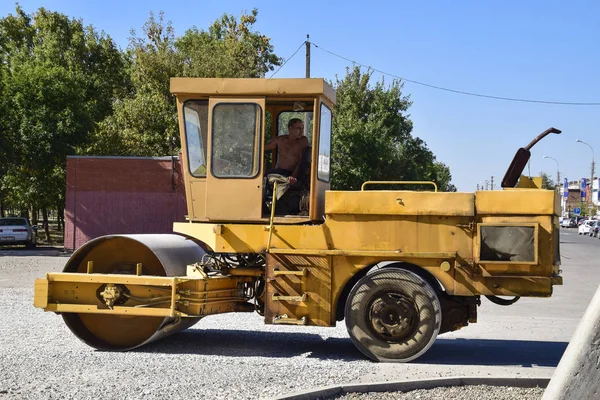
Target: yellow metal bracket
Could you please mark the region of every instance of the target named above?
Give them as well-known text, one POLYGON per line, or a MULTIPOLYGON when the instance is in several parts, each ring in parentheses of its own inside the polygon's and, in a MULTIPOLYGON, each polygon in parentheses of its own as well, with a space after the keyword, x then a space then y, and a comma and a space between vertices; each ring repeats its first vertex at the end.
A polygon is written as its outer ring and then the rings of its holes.
POLYGON ((267 242, 266 253, 270 253, 270 248, 273 230, 274 228, 273 222, 274 222, 275 211, 277 198, 277 182, 274 182, 273 193, 271 208, 271 213, 269 222, 269 226, 267 229, 269 232, 268 238, 267 242))
POLYGON ((306 302, 308 299, 308 295, 309 294, 305 293, 301 296, 293 296, 273 295, 272 298, 273 301, 279 301, 300 302, 306 302))
POLYGON ((303 268, 297 271, 292 271, 274 270, 273 272, 273 276, 291 276, 289 275, 296 276, 302 276, 304 277, 308 276, 308 268, 303 268))
POLYGON ((287 314, 283 314, 285 315, 277 315, 272 319, 273 324, 277 324, 298 325, 307 325, 307 319, 305 316, 299 319, 291 318, 289 318, 287 314))
POLYGON ((399 250, 394 251, 380 250, 365 250, 343 249, 300 249, 278 248, 272 248, 269 252, 273 254, 294 255, 307 255, 330 256, 349 256, 372 257, 406 258, 443 259, 450 259, 457 258, 457 252, 403 252, 399 250))

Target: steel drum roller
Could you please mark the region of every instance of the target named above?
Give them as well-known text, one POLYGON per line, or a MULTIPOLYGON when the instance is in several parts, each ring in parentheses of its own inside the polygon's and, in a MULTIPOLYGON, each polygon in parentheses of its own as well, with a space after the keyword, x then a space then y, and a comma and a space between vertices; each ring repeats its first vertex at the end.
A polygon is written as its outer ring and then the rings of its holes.
MULTIPOLYGON (((135 274, 137 264, 142 263, 143 275, 170 277, 186 275, 186 266, 201 260, 205 252, 196 242, 183 236, 168 234, 147 234, 143 235, 110 235, 97 238, 85 244, 74 253, 66 264, 63 272, 87 273, 87 261, 93 261, 93 273, 118 274, 135 274)), ((190 327, 201 318, 184 318, 142 317, 77 313, 62 313, 63 318, 69 328, 76 336, 90 346, 103 350, 129 350, 190 327)))

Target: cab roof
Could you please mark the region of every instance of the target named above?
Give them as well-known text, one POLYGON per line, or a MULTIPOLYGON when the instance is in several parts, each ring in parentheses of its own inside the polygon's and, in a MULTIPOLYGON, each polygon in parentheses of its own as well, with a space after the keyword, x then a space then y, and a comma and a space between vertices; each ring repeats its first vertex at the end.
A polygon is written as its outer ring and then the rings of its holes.
POLYGON ((171 78, 170 83, 170 92, 176 95, 186 95, 184 96, 196 95, 204 97, 215 96, 265 96, 288 97, 323 96, 335 104, 336 99, 335 90, 322 78, 280 78, 276 79, 260 78, 171 78))

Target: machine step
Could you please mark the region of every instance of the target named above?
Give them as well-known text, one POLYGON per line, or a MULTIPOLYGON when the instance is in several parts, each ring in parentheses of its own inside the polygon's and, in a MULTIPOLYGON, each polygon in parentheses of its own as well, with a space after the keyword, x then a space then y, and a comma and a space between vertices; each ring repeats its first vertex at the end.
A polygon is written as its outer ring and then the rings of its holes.
POLYGON ((280 316, 276 315, 273 319, 272 323, 275 324, 297 325, 307 325, 307 317, 305 316, 299 319, 291 318, 289 318, 286 314, 280 316))
POLYGON ((308 274, 308 268, 301 268, 301 269, 294 271, 277 270, 277 269, 273 271, 273 276, 301 276, 306 277, 308 274))
POLYGON ((299 302, 304 302, 308 301, 308 293, 305 293, 300 296, 287 296, 275 294, 273 294, 272 299, 274 301, 278 301, 299 302))

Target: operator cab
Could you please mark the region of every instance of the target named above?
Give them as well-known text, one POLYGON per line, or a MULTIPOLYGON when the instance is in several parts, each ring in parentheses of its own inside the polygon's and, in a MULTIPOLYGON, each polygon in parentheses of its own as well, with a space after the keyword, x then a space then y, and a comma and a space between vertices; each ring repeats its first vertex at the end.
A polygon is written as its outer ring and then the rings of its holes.
POLYGON ((253 79, 231 78, 172 78, 171 91, 177 98, 182 151, 182 161, 189 221, 239 222, 268 221, 271 214, 275 182, 285 193, 275 201, 275 221, 279 223, 301 223, 323 221, 325 191, 329 189, 332 110, 335 100, 335 91, 322 79, 253 79), (274 137, 288 134, 288 121, 299 118, 303 123, 308 146, 300 157, 297 183, 289 184, 286 175, 276 168, 278 151, 264 152, 265 144, 274 137))

